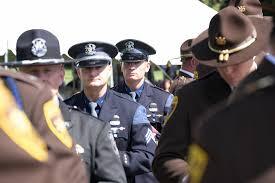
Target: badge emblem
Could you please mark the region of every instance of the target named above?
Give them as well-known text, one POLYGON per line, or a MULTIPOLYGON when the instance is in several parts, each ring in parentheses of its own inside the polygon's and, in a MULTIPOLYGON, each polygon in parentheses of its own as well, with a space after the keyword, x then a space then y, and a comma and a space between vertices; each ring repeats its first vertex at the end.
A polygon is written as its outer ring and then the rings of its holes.
POLYGON ((219 37, 215 37, 216 44, 220 46, 224 46, 226 43, 226 38, 222 36, 217 36, 219 37))
POLYGON ((77 144, 75 146, 76 153, 79 154, 85 153, 84 152, 85 150, 84 149, 81 145, 77 144))
POLYGON ((96 45, 90 43, 86 45, 85 46, 85 54, 90 55, 94 55, 96 53, 95 48, 96 50, 96 45))
POLYGON ((110 121, 110 125, 115 126, 121 125, 120 124, 120 117, 118 115, 114 115, 112 120, 110 121))
POLYGON ((38 57, 42 57, 43 56, 47 53, 47 49, 46 42, 44 39, 40 38, 37 38, 33 40, 32 43, 33 44, 31 50, 32 54, 38 57))
POLYGON ((124 50, 128 51, 132 51, 130 50, 134 49, 134 42, 130 41, 126 42, 125 45, 126 49, 124 50))

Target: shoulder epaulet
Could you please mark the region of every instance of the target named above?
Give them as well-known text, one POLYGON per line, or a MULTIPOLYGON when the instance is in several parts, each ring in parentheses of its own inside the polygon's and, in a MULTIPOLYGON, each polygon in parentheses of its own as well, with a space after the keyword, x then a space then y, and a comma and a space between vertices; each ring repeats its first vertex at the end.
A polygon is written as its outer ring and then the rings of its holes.
POLYGON ((165 93, 170 94, 170 93, 159 87, 155 85, 151 84, 149 84, 152 88, 153 86, 153 88, 165 93))
POLYGON ((202 80, 204 80, 208 78, 217 73, 217 71, 213 71, 207 74, 201 78, 197 79, 197 81, 202 80))

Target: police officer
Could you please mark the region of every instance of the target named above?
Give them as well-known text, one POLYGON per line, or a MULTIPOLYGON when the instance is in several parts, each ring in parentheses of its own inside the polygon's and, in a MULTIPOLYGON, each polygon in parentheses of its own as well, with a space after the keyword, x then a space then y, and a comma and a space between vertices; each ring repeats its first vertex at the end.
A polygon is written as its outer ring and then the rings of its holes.
POLYGON ((159 132, 161 132, 162 126, 165 118, 169 113, 171 109, 171 104, 173 99, 173 95, 165 91, 158 87, 148 83, 145 79, 145 74, 149 71, 150 67, 149 59, 149 55, 152 55, 156 53, 155 49, 149 45, 141 41, 132 39, 128 39, 118 42, 116 45, 121 53, 122 70, 124 79, 124 82, 118 84, 114 89, 119 92, 127 94, 132 97, 134 101, 136 101, 147 108, 147 116, 152 126, 159 132))
POLYGON ((122 94, 116 92, 108 88, 107 83, 112 70, 112 59, 116 56, 118 52, 116 47, 110 44, 102 42, 95 42, 91 41, 77 44, 71 47, 68 52, 70 56, 76 59, 75 66, 76 66, 78 75, 83 85, 83 91, 64 101, 69 105, 75 106, 84 111, 110 124, 119 152, 120 158, 124 167, 128 181, 129 182, 146 182, 143 180, 139 180, 137 176, 151 171, 151 164, 156 145, 150 124, 146 116, 146 110, 143 106, 138 104, 122 94))
MULTIPOLYGON (((111 135, 111 130, 109 125, 74 108, 66 105, 60 99, 58 100, 55 96, 55 102, 58 103, 65 121, 66 126, 76 143, 75 148, 76 152, 80 155, 81 159, 85 162, 87 171, 91 182, 101 182, 105 181, 114 182, 126 182, 125 174, 119 158, 117 149, 113 138, 111 135), (104 165, 109 164, 109 167, 104 165)), ((64 82, 64 67, 65 61, 61 58, 59 49, 59 43, 57 38, 53 34, 48 31, 40 29, 32 29, 21 34, 17 41, 17 62, 12 63, 18 66, 20 71, 33 75, 49 85, 53 93, 57 95, 59 86, 64 82)))
POLYGON ((205 77, 191 83, 180 89, 177 96, 177 107, 165 126, 156 151, 156 155, 153 164, 153 171, 158 178, 164 182, 178 181, 185 177, 188 173, 187 168, 186 158, 190 143, 193 141, 195 133, 199 125, 198 120, 204 113, 208 113, 208 110, 216 104, 226 99, 234 88, 238 86, 239 82, 251 72, 257 68, 255 59, 262 58, 264 52, 267 48, 268 35, 271 28, 269 21, 262 17, 248 17, 241 13, 237 8, 230 6, 222 10, 212 18, 209 25, 209 29, 205 31, 193 40, 192 48, 192 52, 195 57, 201 64, 205 64, 217 68, 217 72, 213 72, 205 77))
MULTIPOLYGON (((275 151, 273 144, 274 134, 272 129, 274 128, 274 117, 275 79, 275 50, 274 41, 275 37, 274 18, 273 20, 273 31, 270 38, 270 44, 271 48, 266 56, 265 56, 257 70, 249 75, 239 86, 236 90, 237 97, 233 99, 229 105, 224 105, 219 109, 213 112, 214 115, 207 119, 203 124, 196 139, 196 142, 190 152, 190 161, 191 165, 195 163, 200 159, 200 163, 195 166, 191 166, 191 182, 202 182, 206 183, 225 182, 233 182, 240 183, 244 182, 259 183, 271 183, 275 181, 275 173, 274 171, 275 159, 273 155, 275 151)), ((268 5, 267 8, 272 11, 274 17, 275 13, 275 6, 270 2, 262 5, 268 5)))
POLYGON ((170 88, 170 92, 174 94, 175 94, 176 90, 189 83, 195 79, 195 74, 196 68, 198 64, 198 60, 197 62, 193 57, 191 50, 192 39, 188 39, 182 43, 181 48, 180 46, 181 60, 182 64, 177 77, 173 80, 171 85, 170 88))
POLYGON ((73 141, 64 127, 64 122, 57 106, 53 99, 53 96, 48 87, 40 83, 35 78, 25 74, 21 74, 0 69, 0 117, 1 115, 0 126, 1 149, 0 158, 0 178, 1 182, 9 183, 20 182, 47 182, 60 183, 64 182, 86 183, 87 179, 84 167, 77 155, 72 152, 73 141))

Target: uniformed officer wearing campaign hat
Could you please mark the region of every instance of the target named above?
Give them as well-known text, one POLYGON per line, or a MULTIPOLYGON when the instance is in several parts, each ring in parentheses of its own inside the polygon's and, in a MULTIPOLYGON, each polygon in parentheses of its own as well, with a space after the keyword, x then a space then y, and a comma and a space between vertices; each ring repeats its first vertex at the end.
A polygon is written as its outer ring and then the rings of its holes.
MULTIPOLYGON (((114 143, 114 139, 109 134, 111 133, 110 126, 103 122, 72 107, 66 106, 63 101, 57 99, 58 90, 64 79, 64 67, 65 61, 61 58, 60 53, 59 42, 55 35, 46 30, 40 29, 33 29, 22 33, 18 39, 16 48, 17 52, 17 61, 8 63, 11 65, 19 67, 19 70, 30 75, 35 76, 42 81, 50 86, 53 94, 55 94, 55 103, 58 103, 65 122, 64 124, 73 138, 75 143, 73 147, 68 147, 74 149, 78 153, 85 164, 90 182, 93 182, 99 179, 105 181, 126 182, 126 177, 119 159, 116 155, 118 152, 114 143), (104 167, 105 164, 111 164, 108 167, 104 167), (99 156, 95 154, 101 154, 99 156)), ((75 174, 76 169, 68 167, 71 174, 75 174)))
POLYGON ((268 36, 271 29, 270 20, 263 17, 255 16, 247 16, 242 13, 235 7, 231 6, 223 9, 212 18, 209 25, 209 28, 192 41, 192 52, 195 58, 201 63, 209 66, 216 67, 217 70, 204 77, 189 84, 179 90, 177 97, 177 107, 165 126, 156 151, 156 155, 153 164, 153 169, 157 177, 165 182, 170 182, 181 179, 188 175, 186 159, 187 153, 193 140, 199 125, 201 125, 198 120, 205 114, 216 104, 226 99, 238 85, 250 72, 254 71, 257 67, 254 59, 261 59, 267 49, 268 36), (175 169, 175 163, 179 168, 175 169))
POLYGON ((152 126, 159 132, 161 132, 162 127, 165 117, 169 114, 171 106, 173 96, 169 93, 161 89, 156 86, 151 84, 146 81, 145 74, 150 70, 149 56, 156 53, 155 49, 151 46, 141 41, 132 39, 128 39, 118 42, 116 45, 121 53, 122 73, 123 71, 124 82, 120 83, 113 88, 118 92, 127 94, 132 97, 134 101, 136 101, 146 107, 147 111, 147 115, 149 119, 152 126))
MULTIPOLYGON (((273 131, 274 127, 274 114, 275 82, 275 47, 274 43, 275 35, 274 18, 273 20, 273 30, 270 36, 269 45, 271 47, 256 71, 251 73, 238 87, 230 101, 228 101, 217 110, 212 111, 213 115, 207 119, 205 118, 202 126, 196 138, 196 142, 191 150, 189 160, 197 165, 191 168, 191 182, 200 182, 207 183, 226 182, 242 183, 246 182, 255 183, 271 183, 275 182, 275 160, 274 156, 275 150, 273 143, 274 135, 273 131)), ((275 5, 270 2, 262 2, 263 8, 273 13, 273 19, 275 16, 275 5)))
POLYGON ((187 39, 187 40, 183 42, 180 48, 181 58, 181 60, 182 64, 177 77, 173 80, 169 90, 171 93, 175 94, 177 90, 186 84, 194 80, 196 76, 195 75, 196 68, 198 64, 198 63, 193 57, 191 50, 192 39, 187 39))
POLYGON ((107 83, 112 70, 112 59, 116 56, 118 52, 116 47, 108 43, 91 41, 77 44, 71 47, 67 53, 76 60, 75 65, 79 77, 83 85, 83 91, 74 95, 65 101, 68 105, 72 105, 108 123, 110 123, 112 132, 116 142, 119 152, 120 158, 127 176, 128 182, 144 182, 144 180, 137 180, 135 176, 150 172, 151 172, 151 164, 156 145, 154 136, 149 122, 146 116, 146 109, 141 105, 133 101, 126 95, 114 91, 108 88, 107 83))
POLYGON ((36 78, 26 74, 0 69, 0 112, 1 120, 0 131, 1 135, 0 172, 0 178, 1 182, 11 183, 18 182, 28 183, 33 181, 41 183, 46 182, 61 183, 65 182, 86 183, 87 179, 85 170, 78 156, 71 151, 73 144, 72 140, 65 128, 63 128, 64 122, 57 105, 54 101, 53 95, 48 86, 43 84, 36 78))

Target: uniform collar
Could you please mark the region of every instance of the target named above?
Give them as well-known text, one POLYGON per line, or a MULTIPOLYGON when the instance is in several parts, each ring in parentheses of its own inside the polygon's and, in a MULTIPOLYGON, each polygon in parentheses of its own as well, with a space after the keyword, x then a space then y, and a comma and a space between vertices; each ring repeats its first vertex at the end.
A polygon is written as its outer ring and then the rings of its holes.
MULTIPOLYGON (((136 90, 135 92, 137 95, 139 99, 144 89, 144 82, 141 87, 136 90)), ((124 83, 126 92, 129 94, 131 92, 132 92, 128 86, 127 87, 126 83, 124 83)))
MULTIPOLYGON (((102 108, 104 101, 106 97, 107 91, 103 96, 99 98, 95 101, 98 105, 101 109, 102 108)), ((84 92, 84 101, 85 99, 86 103, 90 103, 91 102, 85 94, 84 92)))
POLYGON ((188 71, 183 69, 180 69, 180 71, 178 71, 184 73, 188 75, 192 78, 194 78, 194 73, 188 71))

